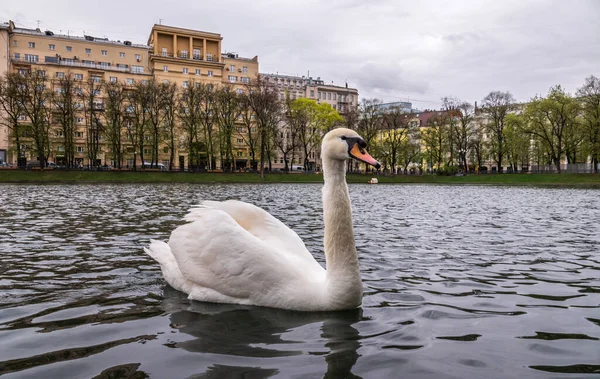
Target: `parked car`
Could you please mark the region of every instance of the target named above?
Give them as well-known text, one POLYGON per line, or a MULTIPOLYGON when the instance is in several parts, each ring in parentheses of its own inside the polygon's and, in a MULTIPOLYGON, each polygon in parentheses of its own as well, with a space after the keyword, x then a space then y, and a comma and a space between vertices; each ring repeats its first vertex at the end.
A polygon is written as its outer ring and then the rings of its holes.
POLYGON ((143 163, 142 167, 145 169, 158 169, 161 171, 168 171, 168 167, 167 167, 161 163, 155 163, 153 166, 151 163, 147 162, 143 162, 143 163))
MULTIPOLYGON (((40 161, 36 160, 31 160, 33 161, 27 161, 26 169, 28 170, 33 169, 40 168, 41 164, 40 165, 40 161)), ((55 163, 48 160, 46 168, 51 168, 53 169, 57 167, 55 163)))

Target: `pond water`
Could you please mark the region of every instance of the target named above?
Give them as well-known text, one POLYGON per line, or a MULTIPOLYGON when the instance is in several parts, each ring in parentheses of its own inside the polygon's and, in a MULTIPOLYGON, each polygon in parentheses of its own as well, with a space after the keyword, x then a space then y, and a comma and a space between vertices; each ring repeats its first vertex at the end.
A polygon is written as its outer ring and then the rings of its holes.
POLYGON ((392 185, 350 185, 355 231, 365 293, 362 308, 346 312, 304 313, 253 307, 193 302, 164 283, 158 264, 142 252, 151 238, 166 240, 191 206, 207 199, 238 199, 259 205, 296 231, 323 265, 321 185, 0 185, 0 374, 8 378, 239 378, 509 378, 588 377, 600 374, 600 190, 503 187, 392 185))

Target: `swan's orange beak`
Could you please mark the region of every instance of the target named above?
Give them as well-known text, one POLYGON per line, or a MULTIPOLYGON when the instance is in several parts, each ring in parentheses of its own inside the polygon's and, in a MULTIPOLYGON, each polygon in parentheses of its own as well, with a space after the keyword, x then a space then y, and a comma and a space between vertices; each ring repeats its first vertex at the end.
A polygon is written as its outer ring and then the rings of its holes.
POLYGON ((350 149, 349 154, 352 157, 360 161, 364 162, 373 166, 378 170, 381 166, 378 161, 373 158, 364 148, 359 146, 359 143, 355 143, 353 147, 350 149))

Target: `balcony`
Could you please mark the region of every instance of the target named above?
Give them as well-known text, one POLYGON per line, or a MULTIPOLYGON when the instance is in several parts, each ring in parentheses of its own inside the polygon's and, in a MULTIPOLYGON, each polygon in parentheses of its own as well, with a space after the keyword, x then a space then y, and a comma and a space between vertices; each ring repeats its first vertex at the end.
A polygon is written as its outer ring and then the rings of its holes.
POLYGON ((80 61, 68 60, 60 59, 52 57, 46 57, 45 62, 37 61, 32 61, 31 59, 19 58, 11 57, 11 61, 16 64, 44 64, 74 67, 88 68, 95 69, 103 71, 114 71, 128 73, 141 73, 136 71, 129 67, 125 67, 111 66, 104 64, 98 64, 94 62, 88 61, 80 61))
POLYGON ((191 54, 187 53, 185 54, 179 53, 175 54, 171 52, 161 52, 159 53, 150 53, 150 56, 159 57, 165 57, 170 58, 183 59, 191 61, 201 61, 219 63, 218 56, 204 56, 200 54, 191 54))

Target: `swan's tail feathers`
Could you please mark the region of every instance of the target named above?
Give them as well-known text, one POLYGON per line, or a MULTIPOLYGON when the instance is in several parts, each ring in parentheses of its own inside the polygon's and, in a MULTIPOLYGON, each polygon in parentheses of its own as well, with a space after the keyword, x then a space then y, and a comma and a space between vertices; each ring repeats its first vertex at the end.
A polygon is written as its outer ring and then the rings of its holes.
POLYGON ((187 293, 191 290, 191 283, 184 278, 181 272, 168 244, 164 242, 156 240, 151 240, 149 248, 144 248, 145 252, 159 263, 161 267, 161 270, 166 281, 174 288, 180 291, 187 293))
POLYGON ((145 252, 154 259, 162 266, 173 264, 177 264, 174 257, 168 244, 164 242, 156 240, 151 240, 149 248, 144 248, 145 252))

